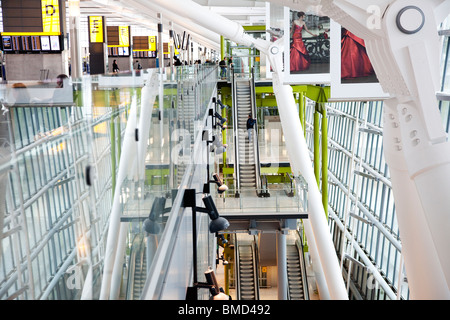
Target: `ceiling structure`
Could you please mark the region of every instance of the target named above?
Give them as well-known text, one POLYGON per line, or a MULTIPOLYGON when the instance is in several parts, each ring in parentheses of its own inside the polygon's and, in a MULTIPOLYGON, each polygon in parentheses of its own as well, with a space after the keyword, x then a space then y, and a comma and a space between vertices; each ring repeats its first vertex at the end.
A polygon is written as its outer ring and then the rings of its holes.
MULTIPOLYGON (((105 16, 107 25, 131 25, 133 34, 140 35, 148 34, 157 32, 157 24, 162 20, 165 33, 169 30, 169 23, 172 23, 173 30, 178 33, 185 31, 191 35, 193 41, 211 49, 220 50, 220 35, 212 31, 201 26, 187 17, 177 15, 163 8, 149 0, 80 0, 81 25, 81 32, 87 31, 87 17, 91 15, 98 15, 105 16)), ((243 26, 260 25, 265 25, 266 15, 266 6, 265 1, 253 0, 192 0, 195 2, 207 8, 212 11, 238 23, 243 26)))

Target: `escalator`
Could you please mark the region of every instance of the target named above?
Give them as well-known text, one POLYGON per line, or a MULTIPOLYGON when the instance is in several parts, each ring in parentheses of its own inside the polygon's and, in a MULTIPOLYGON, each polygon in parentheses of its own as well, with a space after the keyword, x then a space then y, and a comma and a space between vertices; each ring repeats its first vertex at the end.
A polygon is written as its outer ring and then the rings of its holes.
MULTIPOLYGON (((276 246, 272 246, 266 242, 262 244, 260 235, 256 236, 240 233, 234 235, 234 263, 236 298, 238 300, 259 300, 268 296, 273 297, 273 292, 267 291, 264 283, 264 279, 259 277, 260 273, 260 269, 259 265, 276 266, 276 261, 277 257, 276 246), (258 246, 263 246, 261 250, 258 246)), ((287 300, 310 300, 309 296, 306 266, 304 258, 302 241, 298 231, 292 233, 286 244, 286 250, 287 300)))
MULTIPOLYGON (((175 159, 176 175, 175 182, 177 187, 180 185, 186 169, 191 160, 190 148, 193 143, 193 140, 195 136, 195 121, 197 118, 196 105, 197 107, 197 98, 193 90, 195 84, 192 79, 183 82, 179 82, 177 86, 177 97, 176 124, 175 131, 170 133, 180 149, 174 148, 176 152, 171 159, 175 159), (179 134, 175 136, 174 132, 179 134)), ((193 68, 188 68, 183 72, 191 73, 193 72, 193 68)))
POLYGON ((298 236, 295 242, 287 244, 286 249, 287 270, 288 286, 288 300, 309 300, 308 287, 307 283, 306 268, 302 252, 303 252, 303 247, 301 242, 301 238, 298 236))
POLYGON ((146 238, 138 233, 134 238, 131 249, 130 254, 127 281, 126 300, 139 300, 147 277, 147 270, 146 247, 146 238))
POLYGON ((236 235, 235 240, 235 259, 236 265, 235 269, 236 275, 237 300, 259 300, 259 291, 258 268, 258 261, 256 248, 256 244, 253 237, 244 237, 241 235, 236 235))
POLYGON ((253 118, 257 118, 255 96, 255 86, 253 72, 251 78, 242 78, 238 77, 233 73, 232 79, 233 109, 233 118, 235 158, 236 191, 239 192, 246 189, 259 191, 261 187, 259 152, 257 130, 254 131, 253 142, 249 141, 246 125, 249 114, 253 118))

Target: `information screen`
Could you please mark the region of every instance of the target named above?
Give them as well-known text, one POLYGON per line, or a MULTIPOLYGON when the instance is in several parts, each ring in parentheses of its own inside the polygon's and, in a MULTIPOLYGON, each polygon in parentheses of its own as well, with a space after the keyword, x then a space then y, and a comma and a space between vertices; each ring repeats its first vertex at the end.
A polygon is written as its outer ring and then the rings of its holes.
POLYGON ((43 51, 50 51, 51 49, 50 45, 50 41, 49 36, 41 36, 40 41, 41 39, 41 47, 43 51))
POLYGON ((2 39, 2 46, 4 51, 12 51, 12 41, 11 36, 3 36, 2 39))
POLYGON ((41 47, 40 38, 39 36, 31 36, 31 50, 33 51, 37 51, 37 52, 41 51, 41 47))
POLYGON ((60 51, 60 40, 58 36, 50 36, 50 40, 51 50, 54 51, 60 51))
POLYGON ((1 40, 2 50, 6 53, 10 54, 19 53, 38 53, 42 52, 53 53, 57 53, 62 51, 61 40, 61 36, 43 36, 23 35, 19 36, 1 35, 2 42, 1 40))

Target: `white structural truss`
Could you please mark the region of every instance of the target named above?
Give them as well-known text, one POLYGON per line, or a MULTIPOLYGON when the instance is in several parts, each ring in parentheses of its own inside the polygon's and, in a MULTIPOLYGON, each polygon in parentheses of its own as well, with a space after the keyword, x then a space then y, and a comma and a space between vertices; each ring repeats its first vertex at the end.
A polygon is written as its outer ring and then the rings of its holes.
MULTIPOLYGON (((320 11, 365 40, 368 52, 383 90, 390 95, 384 110, 384 151, 391 175, 403 247, 403 252, 412 298, 450 298, 450 252, 446 247, 450 239, 447 231, 450 226, 450 199, 445 191, 450 189, 450 145, 445 131, 441 123, 436 96, 439 86, 439 39, 437 29, 439 23, 447 16, 450 9, 450 2, 442 0, 423 1, 387 0, 379 1, 374 6, 373 1, 317 0, 273 0, 269 2, 296 10, 304 10, 308 5, 320 11)), ((314 177, 292 94, 291 86, 283 84, 280 75, 282 45, 280 40, 274 43, 254 39, 245 35, 240 25, 213 13, 191 1, 157 1, 160 5, 180 14, 184 14, 197 22, 238 43, 255 47, 267 54, 274 70, 273 83, 290 160, 294 174, 302 174, 310 185, 311 223, 331 299, 346 298, 341 278, 335 267, 336 260, 327 231, 319 191, 315 186, 314 177)))

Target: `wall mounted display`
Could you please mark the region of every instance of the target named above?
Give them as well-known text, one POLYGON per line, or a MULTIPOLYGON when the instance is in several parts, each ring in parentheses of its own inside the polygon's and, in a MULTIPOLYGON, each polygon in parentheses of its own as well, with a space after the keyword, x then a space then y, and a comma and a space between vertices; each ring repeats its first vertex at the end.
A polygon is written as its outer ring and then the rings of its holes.
POLYGON ((107 38, 108 56, 112 57, 125 56, 129 56, 130 54, 131 34, 129 26, 107 26, 107 38))
POLYGON ((53 51, 59 51, 60 49, 60 40, 58 36, 49 36, 50 40, 50 49, 53 51))
POLYGON ((49 51, 51 49, 50 45, 50 41, 49 36, 41 36, 41 47, 43 51, 49 51))
POLYGON ((133 57, 138 58, 156 58, 157 54, 157 36, 134 36, 132 37, 133 41, 133 52, 132 50, 133 57))
POLYGON ((50 36, 46 35, 40 36, 8 36, 2 35, 2 50, 6 53, 10 54, 13 53, 21 54, 32 53, 59 53, 63 48, 61 41, 62 36, 50 36))
POLYGON ((330 18, 326 16, 321 16, 305 11, 295 11, 285 8, 284 11, 284 46, 290 50, 285 50, 284 57, 284 76, 285 82, 291 83, 326 84, 330 83, 331 79, 330 74, 330 53, 331 47, 330 43, 331 33, 331 25, 330 18))
POLYGON ((388 95, 384 93, 379 83, 369 57, 367 53, 364 40, 335 22, 331 20, 332 30, 331 53, 331 60, 341 62, 331 65, 331 85, 330 100, 358 99, 361 98, 371 100, 387 99, 388 95))
POLYGON ((64 50, 63 35, 61 21, 61 12, 62 4, 61 0, 43 0, 39 1, 19 0, 2 0, 2 6, 3 28, 1 45, 3 51, 9 54, 42 53, 58 53, 64 50))

